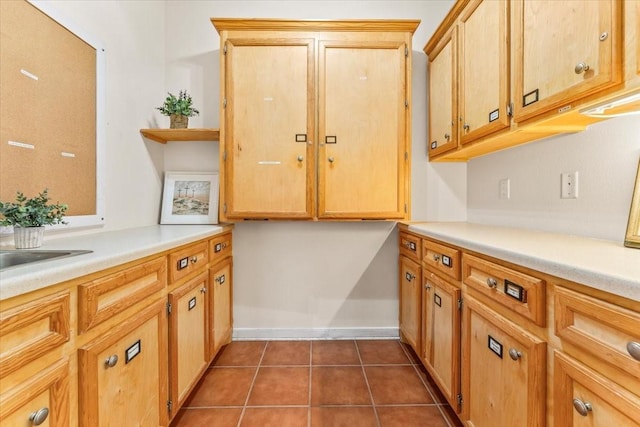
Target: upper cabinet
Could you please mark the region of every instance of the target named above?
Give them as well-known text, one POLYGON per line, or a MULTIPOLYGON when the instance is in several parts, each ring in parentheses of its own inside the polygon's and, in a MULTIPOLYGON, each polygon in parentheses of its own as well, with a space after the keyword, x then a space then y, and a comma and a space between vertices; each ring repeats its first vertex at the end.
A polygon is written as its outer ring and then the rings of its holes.
POLYGON ((640 110, 640 102, 628 103, 619 108, 618 101, 640 92, 638 32, 640 6, 634 2, 622 2, 618 0, 571 1, 513 0, 458 0, 424 49, 429 58, 429 141, 428 149, 430 160, 462 161, 527 142, 559 134, 584 130, 589 125, 617 113, 640 110), (613 100, 615 109, 606 110, 613 100))
POLYGON ((219 19, 211 20, 221 36, 221 171, 221 220, 262 219, 400 219, 408 217, 410 154, 411 37, 420 21, 310 21, 219 19))
POLYGON ((560 2, 552 0, 514 0, 512 4, 513 52, 515 79, 514 118, 517 123, 552 110, 569 108, 579 99, 615 86, 622 82, 622 2, 614 0, 584 1, 580 0, 560 2))

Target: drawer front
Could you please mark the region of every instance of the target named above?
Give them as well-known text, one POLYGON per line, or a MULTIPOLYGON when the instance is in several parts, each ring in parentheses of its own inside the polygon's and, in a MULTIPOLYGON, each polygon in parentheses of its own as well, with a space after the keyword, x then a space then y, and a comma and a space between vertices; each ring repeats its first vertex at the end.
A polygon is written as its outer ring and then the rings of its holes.
POLYGON ((640 313, 598 300, 588 296, 557 286, 555 292, 555 334, 562 339, 580 348, 587 353, 625 371, 630 375, 640 379, 640 313))
POLYGON ((70 335, 70 291, 63 291, 16 307, 5 311, 0 312, 0 374, 1 378, 32 361, 42 356, 49 351, 69 341, 70 335))
POLYGON ((80 334, 87 331, 151 295, 163 289, 166 285, 166 257, 160 257, 122 270, 78 286, 78 317, 80 334))
POLYGON ((195 271, 205 268, 209 259, 207 242, 203 242, 194 244, 172 253, 169 256, 170 282, 173 283, 195 271))
POLYGON ((546 285, 544 280, 489 261, 464 253, 463 260, 463 282, 471 288, 490 298, 496 302, 527 318, 542 327, 546 326, 545 304, 546 292, 546 285))
POLYGON ((421 238, 417 236, 403 232, 399 232, 399 246, 400 254, 405 256, 415 261, 420 262, 421 254, 421 238))
POLYGON ((214 264, 232 255, 232 233, 226 233, 222 235, 214 238, 209 241, 209 259, 210 263, 214 264))
POLYGON ((460 280, 460 263, 461 255, 459 250, 443 245, 434 242, 429 240, 423 239, 422 250, 422 262, 424 266, 430 269, 441 273, 455 280, 460 280))

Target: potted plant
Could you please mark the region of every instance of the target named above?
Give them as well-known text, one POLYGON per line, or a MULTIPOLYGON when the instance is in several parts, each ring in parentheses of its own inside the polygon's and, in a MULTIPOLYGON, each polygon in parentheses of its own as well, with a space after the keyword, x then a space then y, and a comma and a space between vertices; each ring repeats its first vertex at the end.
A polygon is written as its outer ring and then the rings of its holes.
POLYGON ((67 204, 49 204, 50 199, 48 193, 48 189, 45 189, 35 197, 31 198, 27 198, 22 192, 17 191, 16 202, 0 202, 0 226, 13 226, 15 246, 18 249, 36 248, 42 245, 42 239, 45 225, 66 224, 63 220, 65 214, 68 208, 67 204))
POLYGON ((188 128, 188 118, 199 114, 199 111, 192 106, 192 97, 188 95, 186 90, 181 90, 177 97, 169 92, 162 106, 155 109, 159 110, 163 115, 170 117, 170 129, 184 128, 188 128))

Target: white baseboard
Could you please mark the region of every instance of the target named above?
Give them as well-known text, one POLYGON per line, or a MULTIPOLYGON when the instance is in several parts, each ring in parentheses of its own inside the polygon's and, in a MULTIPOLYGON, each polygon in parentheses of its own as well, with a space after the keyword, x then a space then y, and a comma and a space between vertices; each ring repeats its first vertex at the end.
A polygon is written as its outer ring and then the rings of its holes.
POLYGON ((381 328, 234 328, 233 333, 233 340, 241 341, 244 340, 304 340, 359 339, 399 339, 399 329, 395 327, 381 328))

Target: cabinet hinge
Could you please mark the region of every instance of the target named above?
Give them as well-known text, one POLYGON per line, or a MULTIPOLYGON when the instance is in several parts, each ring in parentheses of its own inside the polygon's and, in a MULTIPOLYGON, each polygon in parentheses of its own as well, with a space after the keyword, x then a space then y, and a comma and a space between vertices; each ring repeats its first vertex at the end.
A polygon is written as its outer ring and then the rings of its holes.
POLYGON ((168 302, 167 301, 166 309, 167 311, 167 315, 170 315, 172 311, 172 304, 168 302))
POLYGON ((409 103, 408 100, 405 100, 405 108, 408 108, 409 107, 409 103))
POLYGON ((226 151, 224 151, 223 154, 223 161, 226 161, 227 155, 226 151))
POLYGON ((509 117, 513 116, 513 103, 509 103, 506 108, 507 114, 509 117))
POLYGON ((463 299, 461 298, 460 297, 457 301, 457 305, 459 310, 461 310, 463 306, 463 299))
POLYGON ((226 42, 223 48, 223 52, 226 56, 227 50, 227 45, 226 42))
POLYGON ((409 55, 409 51, 407 46, 405 46, 405 57, 408 57, 409 55))
POLYGON ((226 108, 227 104, 227 101, 225 97, 223 100, 223 108, 226 108))
POLYGON ((406 203, 404 205, 404 213, 407 213, 408 209, 408 207, 406 203))
POLYGON ((223 211, 226 215, 227 211, 227 206, 225 202, 223 205, 223 211))
POLYGON ((405 152, 404 155, 404 159, 407 160, 408 160, 408 152, 405 152))
POLYGON ((462 394, 458 393, 456 397, 457 401, 458 404, 461 405, 463 404, 463 399, 462 394))
POLYGON ((167 409, 170 414, 172 411, 172 400, 168 400, 167 403, 167 409))

